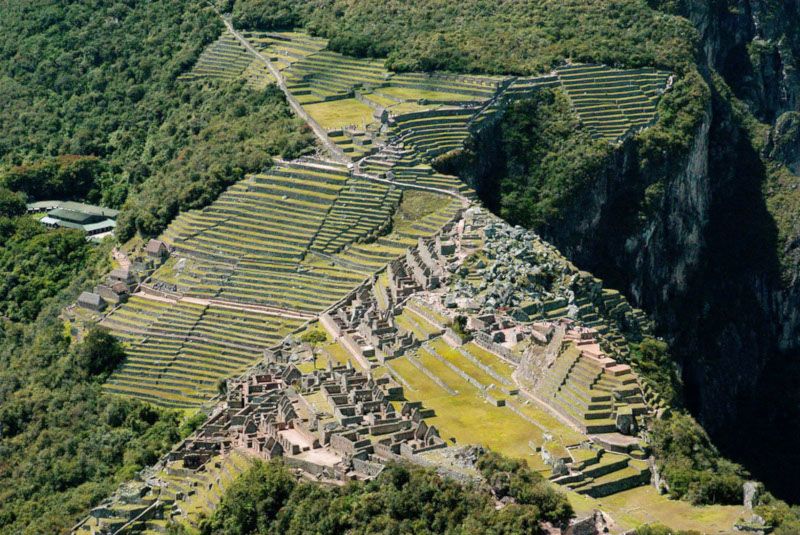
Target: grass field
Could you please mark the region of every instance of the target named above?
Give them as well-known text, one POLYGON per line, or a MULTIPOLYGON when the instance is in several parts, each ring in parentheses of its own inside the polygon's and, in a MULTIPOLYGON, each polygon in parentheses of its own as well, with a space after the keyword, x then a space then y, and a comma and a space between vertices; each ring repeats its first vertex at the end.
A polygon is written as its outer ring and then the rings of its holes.
POLYGON ((456 101, 475 100, 480 100, 480 97, 474 96, 469 96, 461 93, 457 93, 405 87, 387 87, 380 89, 380 93, 393 97, 408 100, 456 101))
POLYGON ((599 499, 595 499, 572 492, 566 492, 578 516, 589 514, 593 509, 600 509, 610 514, 618 525, 620 531, 635 528, 644 524, 662 524, 677 530, 696 530, 701 533, 730 533, 733 525, 739 518, 746 515, 743 506, 694 506, 685 501, 671 500, 659 494, 654 487, 648 485, 632 489, 599 499))
POLYGON ((333 101, 305 105, 304 108, 324 129, 336 129, 351 125, 362 129, 368 124, 374 121, 372 114, 373 110, 367 105, 355 99, 342 99, 333 101))
POLYGON ((507 409, 493 406, 483 399, 478 390, 456 376, 451 371, 441 368, 435 369, 435 373, 451 386, 456 386, 459 392, 455 397, 449 394, 438 385, 417 370, 407 359, 416 357, 402 357, 391 361, 390 365, 414 390, 406 389, 405 397, 414 401, 422 401, 426 407, 433 409, 437 415, 427 421, 438 428, 443 439, 448 440, 454 438, 457 444, 481 444, 511 456, 527 459, 536 470, 547 470, 540 456, 529 447, 528 442, 542 443, 542 431, 535 427, 507 409))

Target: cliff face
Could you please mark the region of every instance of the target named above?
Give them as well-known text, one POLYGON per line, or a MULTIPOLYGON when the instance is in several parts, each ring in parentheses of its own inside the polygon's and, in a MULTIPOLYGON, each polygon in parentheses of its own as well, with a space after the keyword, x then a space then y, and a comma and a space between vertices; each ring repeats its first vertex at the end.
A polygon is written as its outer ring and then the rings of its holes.
MULTIPOLYGON (((800 46, 800 0, 690 0, 684 4, 685 14, 703 35, 698 67, 712 93, 688 152, 668 156, 656 164, 641 160, 637 138, 629 139, 609 156, 605 169, 561 209, 557 220, 537 230, 581 268, 593 272, 651 314, 681 365, 687 405, 729 455, 740 461, 786 500, 800 501, 800 493, 792 483, 800 469, 800 438, 795 431, 800 423, 800 406, 797 402, 798 360, 800 353, 800 214, 792 214, 794 204, 773 199, 782 187, 787 198, 798 199, 800 162, 800 113, 800 75, 797 70, 800 46), (781 184, 772 178, 779 164, 791 170, 781 184)), ((503 138, 502 123, 476 140, 481 156, 466 174, 491 206, 500 179, 509 169, 497 141, 503 138)))
POLYGON ((800 1, 792 0, 689 0, 679 12, 693 23, 701 34, 704 64, 718 71, 734 89, 738 97, 748 102, 752 112, 762 121, 772 122, 783 112, 796 109, 800 92, 800 73, 797 68, 800 51, 800 1))
POLYGON ((789 245, 779 242, 776 224, 767 208, 763 190, 767 180, 765 164, 725 99, 715 94, 687 153, 658 166, 649 166, 638 159, 636 142, 632 140, 615 152, 603 174, 564 210, 558 224, 550 225, 541 232, 576 264, 604 278, 608 286, 620 289, 637 305, 651 314, 680 364, 685 387, 685 402, 727 453, 744 464, 785 498, 798 500, 791 487, 782 488, 788 465, 760 464, 776 452, 768 446, 785 449, 779 456, 787 460, 796 448, 786 448, 794 419, 789 398, 763 395, 769 391, 789 392, 797 386, 789 371, 794 354, 800 352, 800 273, 796 259, 789 273, 780 271, 779 251, 789 245), (653 188, 657 192, 647 213, 634 209, 653 188))

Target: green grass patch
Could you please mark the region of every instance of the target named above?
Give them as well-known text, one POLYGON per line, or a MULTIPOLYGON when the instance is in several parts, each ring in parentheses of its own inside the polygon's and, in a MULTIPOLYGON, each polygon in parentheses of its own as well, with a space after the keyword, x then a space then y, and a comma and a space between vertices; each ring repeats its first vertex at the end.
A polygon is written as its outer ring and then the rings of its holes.
POLYGON ((374 121, 372 108, 365 104, 353 98, 354 99, 344 99, 305 105, 305 109, 324 129, 335 129, 347 126, 354 125, 362 129, 374 121))

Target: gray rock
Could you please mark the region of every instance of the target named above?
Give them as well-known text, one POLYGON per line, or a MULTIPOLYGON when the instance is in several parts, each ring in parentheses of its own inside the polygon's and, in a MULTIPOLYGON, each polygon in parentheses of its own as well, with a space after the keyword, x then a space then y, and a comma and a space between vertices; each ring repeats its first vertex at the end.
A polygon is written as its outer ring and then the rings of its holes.
POLYGON ((743 504, 748 510, 752 510, 757 503, 759 495, 759 486, 757 482, 752 481, 748 481, 743 484, 743 497, 744 495, 743 504))
POLYGON ((618 413, 616 416, 615 425, 619 432, 625 435, 631 435, 635 434, 636 430, 636 422, 634 416, 629 412, 627 413, 618 413))

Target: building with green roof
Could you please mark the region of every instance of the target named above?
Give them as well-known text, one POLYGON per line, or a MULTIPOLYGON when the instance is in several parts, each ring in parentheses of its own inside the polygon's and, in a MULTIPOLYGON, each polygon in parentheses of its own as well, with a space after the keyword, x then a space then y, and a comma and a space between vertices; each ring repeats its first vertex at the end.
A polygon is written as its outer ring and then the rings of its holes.
POLYGON ((28 205, 28 212, 33 213, 45 212, 48 214, 40 219, 41 223, 50 228, 70 228, 84 231, 90 240, 99 240, 113 232, 116 226, 115 219, 120 211, 98 206, 68 201, 40 201, 28 205))

